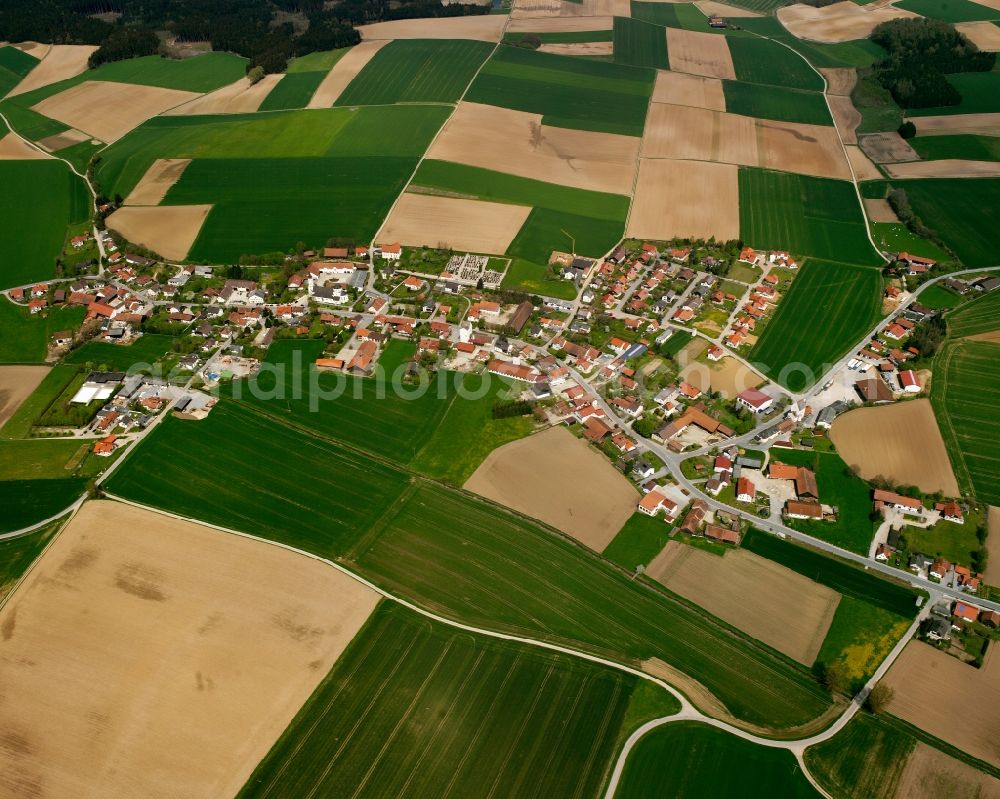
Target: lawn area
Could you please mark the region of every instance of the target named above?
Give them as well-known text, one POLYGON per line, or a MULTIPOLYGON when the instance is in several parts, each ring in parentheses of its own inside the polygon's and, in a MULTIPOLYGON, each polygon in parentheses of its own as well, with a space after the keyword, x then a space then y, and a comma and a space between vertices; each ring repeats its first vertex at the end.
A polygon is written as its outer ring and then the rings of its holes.
POLYGON ((51 308, 43 315, 31 315, 27 308, 10 303, 6 298, 0 298, 0 363, 42 363, 46 356, 48 341, 52 334, 59 331, 79 328, 85 314, 85 308, 64 306, 57 308, 51 308))
POLYGON ((871 222, 873 239, 888 252, 898 252, 903 251, 941 261, 950 260, 952 256, 936 244, 913 233, 903 223, 883 223, 871 222))
POLYGON ((166 419, 129 456, 127 462, 113 474, 106 486, 109 493, 205 521, 242 530, 329 557, 337 557, 399 497, 407 483, 406 475, 336 445, 278 423, 230 401, 222 400, 204 421, 166 419))
POLYGON ((576 299, 578 291, 576 285, 573 281, 568 281, 554 275, 548 266, 515 257, 511 263, 502 283, 502 288, 526 292, 530 294, 534 294, 570 300, 576 299))
POLYGON ((972 490, 980 502, 1000 506, 1000 455, 995 444, 1000 440, 1000 416, 995 399, 1000 388, 1000 379, 994 367, 1000 354, 1000 344, 962 340, 947 343, 934 360, 931 401, 949 453, 956 477, 963 490, 972 490))
POLYGON ((870 573, 851 563, 833 558, 801 545, 752 528, 745 536, 741 545, 751 552, 774 561, 840 593, 847 597, 858 599, 896 615, 912 618, 916 612, 916 603, 917 592, 900 583, 896 583, 870 573))
POLYGON ((88 480, 84 478, 66 478, 33 480, 25 479, 0 480, 0 506, 5 511, 0 519, 0 533, 10 532, 33 525, 58 514, 76 501, 85 492, 88 480))
POLYGON ((383 602, 247 782, 239 797, 358 796, 597 796, 614 760, 616 740, 639 678, 570 657, 474 635, 430 621, 395 604, 383 602))
POLYGON ((813 384, 876 323, 879 317, 882 292, 882 277, 877 270, 809 258, 778 305, 772 318, 747 357, 763 372, 793 391, 800 391, 813 384))
POLYGON ((727 39, 734 66, 736 76, 739 81, 820 92, 823 92, 823 79, 806 62, 803 58, 777 42, 755 37, 735 36, 727 39))
MULTIPOLYGON (((726 103, 726 110, 731 113, 766 119, 822 125, 833 125, 832 118, 821 93, 731 80, 723 80, 723 87, 726 103)), ((768 68, 758 65, 756 71, 764 73, 770 72, 768 68)), ((807 68, 800 60, 796 60, 803 68, 807 68)))
POLYGON ((906 541, 908 550, 923 553, 933 557, 942 557, 953 563, 969 565, 972 559, 974 551, 979 550, 981 546, 977 537, 977 528, 987 525, 982 513, 973 511, 965 515, 964 524, 942 520, 928 528, 920 528, 912 526, 905 528, 903 535, 906 541))
POLYGON ((902 772, 915 744, 914 739, 894 726, 865 713, 858 713, 844 729, 831 739, 806 750, 805 759, 809 770, 823 787, 834 795, 848 799, 894 799, 902 772))
POLYGON ((960 304, 967 299, 953 291, 939 284, 934 284, 920 292, 918 302, 928 308, 935 310, 940 310, 952 308, 960 304))
MULTIPOLYGON (((949 335, 956 338, 972 336, 993 331, 1000 329, 1000 292, 994 291, 977 298, 966 305, 960 310, 949 313, 946 318, 949 335)), ((922 292, 920 296, 921 303, 924 296, 922 292)))
POLYGON ((90 196, 83 181, 74 175, 64 163, 56 160, 30 160, 22 161, 0 160, 0 218, 4 219, 0 231, 0 286, 7 288, 53 277, 55 272, 55 260, 62 250, 69 225, 85 222, 91 216, 90 196))
MULTIPOLYGON (((663 28, 658 25, 643 21, 639 18, 614 17, 613 27, 614 55, 615 62, 640 67, 648 67, 662 69, 669 69, 666 37, 663 28)), ((654 4, 656 8, 673 10, 673 5, 665 4, 654 4)), ((652 5, 632 3, 634 5, 652 5)))
POLYGON ((494 46, 487 42, 467 40, 443 40, 418 39, 414 40, 396 40, 381 48, 346 88, 335 103, 339 106, 371 105, 410 102, 454 102, 458 100, 480 66, 490 54, 494 46))
POLYGON ((985 5, 967 0, 903 0, 897 4, 898 7, 932 19, 937 19, 952 23, 1000 19, 1000 12, 985 5))
POLYGON ((486 64, 470 88, 465 100, 541 114, 545 124, 576 129, 641 136, 654 78, 654 71, 611 62, 567 57, 503 45, 486 64))
POLYGON ((602 552, 602 556, 633 573, 638 565, 646 566, 666 546, 673 528, 672 524, 667 523, 660 517, 655 518, 636 512, 627 521, 615 537, 602 552))
POLYGON ((419 484, 413 493, 384 513, 378 522, 344 558, 381 586, 426 608, 467 623, 574 645, 618 660, 637 661, 656 656, 700 681, 737 716, 770 726, 785 727, 816 717, 829 703, 829 698, 804 670, 646 585, 637 584, 576 544, 484 502, 431 484, 419 484))
POLYGON ((0 480, 15 480, 19 479, 42 480, 75 477, 93 477, 109 464, 109 459, 92 457, 88 454, 94 441, 71 438, 52 437, 20 440, 0 439, 0 480))
POLYGON ((714 799, 718 797, 756 797, 773 796, 785 799, 812 799, 820 796, 801 772, 792 754, 784 750, 766 747, 744 740, 722 730, 695 722, 677 722, 664 725, 646 734, 631 751, 615 799, 652 799, 657 796, 675 799, 714 799))
POLYGON ((27 570, 60 528, 61 522, 57 521, 26 535, 0 541, 0 602, 2 602, 12 589, 14 585, 27 570))
POLYGON ((65 356, 64 363, 82 365, 101 371, 128 371, 134 367, 139 371, 148 372, 154 363, 172 350, 174 340, 173 336, 158 334, 144 334, 131 345, 121 345, 95 341, 89 341, 65 356))
POLYGON ((852 186, 849 182, 746 167, 739 168, 740 222, 741 237, 751 246, 766 249, 785 249, 796 255, 805 255, 856 264, 876 265, 882 263, 867 237, 863 214, 852 186))
POLYGON ((909 143, 924 160, 952 159, 966 159, 992 161, 1000 161, 1000 137, 963 134, 962 135, 920 136, 910 139, 909 143))

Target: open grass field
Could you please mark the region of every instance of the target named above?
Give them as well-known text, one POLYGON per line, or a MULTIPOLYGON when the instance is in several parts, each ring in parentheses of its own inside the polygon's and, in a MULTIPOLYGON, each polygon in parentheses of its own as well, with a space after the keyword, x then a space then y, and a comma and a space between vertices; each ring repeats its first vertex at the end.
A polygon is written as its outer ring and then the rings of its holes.
POLYGON ((326 75, 323 71, 304 71, 286 74, 272 89, 263 100, 257 110, 262 111, 289 110, 305 108, 326 75))
POLYGON ((808 548, 751 528, 742 541, 743 547, 761 556, 775 561, 837 591, 845 596, 862 600, 897 615, 912 618, 916 611, 916 592, 905 586, 881 578, 849 563, 831 558, 808 548))
POLYGON ((934 360, 931 401, 952 461, 952 465, 959 483, 966 490, 971 489, 979 500, 990 505, 1000 506, 1000 472, 997 465, 1000 458, 995 443, 1000 437, 1000 420, 994 400, 1000 381, 992 366, 1000 352, 1000 344, 963 340, 948 342, 934 360))
POLYGON ((740 217, 741 237, 753 247, 785 249, 794 253, 848 263, 874 265, 881 263, 867 238, 861 208, 849 182, 742 167, 739 171, 740 217))
MULTIPOLYGON (((892 222, 873 222, 871 226, 873 239, 888 252, 897 252, 904 251, 930 258, 937 260, 948 260, 953 257, 939 246, 914 234, 902 223, 892 222)), ((932 297, 934 286, 921 294, 921 303, 925 303, 924 296, 932 297)))
POLYGON ((803 266, 749 355, 756 368, 792 390, 799 391, 811 385, 873 326, 879 317, 882 292, 882 280, 878 270, 810 259, 803 266), (823 329, 823 336, 802 335, 807 329, 823 329))
POLYGON ((636 512, 631 515, 602 553, 604 557, 631 572, 639 565, 646 566, 667 544, 673 526, 667 523, 661 518, 655 518, 636 512))
POLYGON ((119 503, 95 502, 85 505, 48 550, 0 614, 5 656, 0 667, 8 693, 0 713, 7 736, 20 744, 0 749, 3 786, 18 786, 17 795, 32 795, 31 785, 54 795, 219 797, 234 796, 374 609, 379 595, 353 579, 322 564, 260 542, 223 534, 119 503), (68 645, 74 654, 71 662, 60 655, 68 645))
POLYGON ((470 40, 417 40, 395 40, 379 50, 337 99, 336 104, 341 106, 386 104, 405 102, 452 102, 457 101, 477 70, 494 48, 490 43, 470 40))
POLYGON ((62 521, 56 521, 28 534, 0 541, 0 603, 2 603, 16 583, 32 564, 62 525, 62 521))
POLYGON ((823 88, 823 79, 806 62, 803 58, 780 44, 767 39, 740 36, 742 37, 729 37, 727 41, 732 58, 737 80, 745 82, 821 92, 823 88))
MULTIPOLYGON (((955 338, 965 338, 995 331, 1000 329, 1000 292, 991 292, 983 296, 979 297, 965 305, 960 309, 948 314, 946 318, 949 335, 955 338)), ((920 296, 920 301, 924 302, 923 292, 920 296)))
POLYGON ((973 134, 956 134, 958 135, 928 136, 918 136, 908 142, 921 157, 928 160, 947 159, 970 159, 987 161, 1000 161, 1000 138, 973 134))
POLYGON ((4 96, 11 90, 39 63, 39 59, 14 47, 4 45, 0 50, 0 97, 4 96))
MULTIPOLYGON (((30 435, 32 427, 53 402, 62 394, 78 374, 78 367, 59 364, 54 367, 30 367, 47 369, 43 379, 30 395, 19 406, 0 428, 0 439, 15 439, 26 438, 30 435)), ((10 367, 3 367, 2 371, 10 367)))
POLYGON ((726 80, 722 82, 728 112, 745 116, 782 121, 822 125, 833 125, 833 121, 822 95, 818 93, 738 81, 726 80))
POLYGON ((54 332, 78 328, 84 319, 85 309, 77 307, 50 308, 44 316, 32 315, 25 307, 16 305, 5 298, 0 298, 0 363, 41 363, 46 357, 48 340, 54 332))
POLYGON ((357 796, 458 796, 591 797, 598 794, 614 757, 616 740, 638 678, 571 658, 466 633, 432 622, 389 602, 383 603, 246 784, 239 797, 357 796))
POLYGON ((71 173, 65 164, 54 160, 0 161, 0 217, 5 221, 0 228, 0 283, 5 288, 53 277, 56 257, 61 253, 69 225, 86 221, 90 215, 89 195, 82 180, 71 173))
POLYGON ((653 71, 620 64, 583 59, 575 59, 507 46, 500 48, 484 67, 466 95, 468 101, 542 114, 544 124, 583 130, 641 136, 648 102, 654 79, 653 71), (615 108, 615 113, 608 113, 608 108, 615 108))
POLYGON ((233 527, 331 557, 343 551, 399 496, 406 484, 406 476, 335 445, 301 433, 227 401, 221 401, 204 421, 165 420, 129 457, 129 461, 112 476, 106 489, 144 504, 163 506, 174 512, 224 526, 233 527), (191 472, 190 463, 212 462, 212 471, 191 472), (205 491, 212 491, 213 503, 204 503, 205 491))
POLYGON ((502 288, 523 291, 528 293, 570 300, 575 300, 577 293, 577 289, 574 283, 553 275, 546 266, 516 257, 511 263, 502 283, 502 288))
POLYGON ((0 533, 15 531, 36 524, 61 512, 78 499, 85 491, 87 482, 85 478, 66 477, 65 478, 34 480, 18 479, 0 480, 0 504, 5 510, 0 520, 0 533))
POLYGON ((95 80, 142 85, 190 92, 207 93, 239 80, 245 76, 247 60, 231 53, 211 52, 185 59, 171 59, 158 56, 149 56, 113 62, 105 64, 78 77, 75 81, 95 80))
POLYGON ((0 480, 31 479, 58 479, 72 477, 93 477, 109 462, 105 459, 88 456, 93 440, 60 437, 43 437, 21 440, 0 438, 0 480))
POLYGON ((99 370, 118 371, 126 371, 138 365, 144 365, 145 370, 172 349, 173 339, 170 335, 154 334, 144 334, 133 344, 125 346, 94 341, 89 341, 65 356, 64 363, 82 365, 99 370))
POLYGON ((946 310, 954 307, 966 300, 962 296, 940 284, 936 284, 927 288, 920 293, 919 300, 920 304, 933 310, 946 310))
POLYGON ((718 729, 694 722, 677 722, 662 726, 646 734, 633 749, 624 770, 615 799, 649 799, 668 796, 674 799, 712 799, 723 796, 746 797, 780 796, 786 799, 813 799, 820 796, 801 772, 793 756, 787 751, 760 746, 718 729))
POLYGON ((669 66, 667 51, 667 43, 664 31, 661 27, 638 19, 619 17, 614 17, 613 30, 614 40, 614 59, 616 63, 666 70, 669 66))
POLYGON ((1000 19, 1000 11, 985 5, 969 0, 913 0, 904 0, 896 4, 898 7, 933 19, 937 19, 952 23, 1000 19))
POLYGON ((624 221, 596 219, 547 208, 536 207, 531 211, 524 225, 512 242, 506 253, 539 264, 546 263, 554 250, 566 251, 575 244, 574 253, 585 256, 599 257, 605 254, 623 235, 625 228, 624 221))

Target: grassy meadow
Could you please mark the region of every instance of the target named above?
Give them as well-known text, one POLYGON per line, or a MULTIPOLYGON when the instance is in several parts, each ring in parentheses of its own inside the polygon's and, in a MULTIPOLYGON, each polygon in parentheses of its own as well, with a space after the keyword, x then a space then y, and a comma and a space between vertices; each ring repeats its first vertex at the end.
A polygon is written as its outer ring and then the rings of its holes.
POLYGON ((43 314, 31 315, 26 307, 17 305, 0 296, 0 363, 40 363, 44 361, 47 353, 47 344, 52 334, 64 330, 78 328, 82 322, 86 312, 84 308, 64 306, 50 308, 43 314))
MULTIPOLYGON (((666 38, 663 28, 656 24, 651 24, 636 18, 614 17, 613 25, 614 59, 616 63, 648 68, 669 69, 666 38)), ((664 4, 664 8, 671 7, 664 4)))
POLYGON ((925 160, 956 159, 966 159, 990 161, 1000 161, 1000 137, 965 134, 956 135, 930 136, 918 136, 909 140, 910 146, 925 160))
MULTIPOLYGON (((946 319, 949 334, 953 337, 962 338, 1000 330, 1000 292, 994 291, 975 299, 960 309, 947 315, 946 319)), ((920 301, 924 302, 924 293, 920 294, 920 301)))
POLYGON ((74 364, 99 370, 116 371, 128 371, 136 365, 151 365, 172 350, 174 338, 168 335, 158 334, 145 334, 132 344, 126 346, 96 341, 89 341, 66 355, 62 361, 67 364, 74 364))
MULTIPOLYGON (((740 81, 724 80, 723 85, 727 112, 759 118, 797 123, 824 125, 833 125, 833 121, 822 94, 779 86, 771 86, 740 81)), ((756 69, 770 72, 770 67, 756 69)), ((799 70, 792 70, 791 75, 799 74, 799 70)))
MULTIPOLYGON (((737 80, 745 82, 818 92, 823 91, 823 80, 800 56, 778 43, 762 38, 742 36, 727 38, 737 80)), ((801 99, 799 95, 791 95, 797 100, 801 99)))
POLYGON ((259 111, 267 111, 301 109, 306 107, 319 85, 333 67, 350 48, 343 48, 338 50, 315 52, 296 58, 289 62, 285 76, 272 90, 259 107, 259 111))
POLYGON ((898 252, 903 251, 937 260, 950 260, 953 256, 934 243, 915 234, 902 223, 886 223, 872 222, 871 226, 873 239, 887 252, 898 252))
POLYGON ((852 695, 861 689, 909 627, 910 619, 853 596, 842 596, 815 663, 824 667, 835 665, 841 669, 848 683, 848 690, 852 695))
POLYGON ((647 565, 666 545, 673 527, 661 518, 655 518, 636 512, 627 521, 615 537, 602 552, 602 556, 631 572, 639 565, 647 565))

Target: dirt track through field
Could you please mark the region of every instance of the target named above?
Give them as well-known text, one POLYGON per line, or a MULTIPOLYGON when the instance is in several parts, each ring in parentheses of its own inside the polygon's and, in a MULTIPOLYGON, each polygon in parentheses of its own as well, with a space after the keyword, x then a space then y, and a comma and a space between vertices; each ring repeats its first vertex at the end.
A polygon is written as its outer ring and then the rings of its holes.
POLYGON ((48 372, 50 367, 46 366, 34 366, 9 365, 0 367, 0 429, 40 383, 48 372))
POLYGON ((638 179, 626 234, 631 237, 665 240, 675 237, 714 238, 724 241, 739 237, 739 206, 738 167, 734 165, 699 161, 648 159, 643 158, 640 163, 638 179))
POLYGON ((57 799, 91 796, 114 799, 234 796, 375 608, 379 595, 351 578, 316 561, 282 549, 116 503, 88 502, 61 534, 0 613, 0 687, 0 795, 57 799))
POLYGON ((426 154, 426 158, 465 164, 572 187, 628 195, 631 191, 640 140, 636 137, 576 130, 543 125, 541 115, 462 101, 426 154))
POLYGON ((940 799, 944 797, 951 799, 1000 799, 1000 781, 922 742, 918 742, 907 759, 905 767, 898 782, 895 799, 940 799))
MULTIPOLYGON (((98 47, 90 45, 60 45, 51 46, 42 59, 16 87, 11 91, 9 96, 14 96, 76 76, 86 71, 89 57, 98 47)), ((37 58, 42 56, 32 52, 37 58)))
POLYGON ((362 25, 357 28, 365 41, 380 39, 384 40, 405 39, 466 39, 479 40, 496 43, 500 40, 506 19, 504 15, 487 15, 398 20, 362 25))
POLYGON ((334 104, 347 87, 382 47, 389 43, 386 39, 381 41, 364 41, 355 46, 344 55, 325 76, 308 103, 308 108, 329 108, 334 104))
POLYGON ((869 480, 881 475, 900 485, 915 485, 928 494, 939 490, 952 498, 961 495, 929 399, 921 399, 853 410, 838 417, 828 432, 841 457, 848 465, 858 468, 862 477, 869 480))
POLYGON ((182 260, 186 257, 211 209, 212 205, 149 206, 120 208, 107 217, 106 225, 130 240, 147 248, 170 260, 182 260))
POLYGON ((741 549, 734 549, 721 556, 672 540, 645 570, 648 576, 730 624, 805 665, 811 666, 819 652, 840 600, 840 594, 776 563, 741 549))
POLYGON ((977 669, 927 644, 912 640, 884 679, 896 691, 887 711, 976 757, 1000 767, 1000 738, 996 735, 1000 726, 1000 660, 994 646, 988 651, 983 669, 977 669))
POLYGON ((543 44, 538 48, 539 52, 571 56, 613 56, 613 42, 587 42, 585 43, 561 43, 543 44))
POLYGON ((283 78, 284 74, 271 74, 252 84, 249 79, 244 78, 193 100, 169 111, 166 115, 197 115, 255 113, 268 95, 283 78))
POLYGON ((952 135, 962 133, 996 136, 1000 136, 1000 113, 979 113, 977 114, 962 114, 914 117, 907 118, 914 123, 919 135, 952 135))
POLYGON ((985 582, 990 585, 1000 585, 1000 507, 988 507, 988 532, 986 544, 988 555, 987 567, 984 574, 985 582))
POLYGON ((697 32, 674 28, 666 28, 668 57, 671 70, 709 77, 735 79, 736 77, 731 54, 725 36, 702 32, 697 32))
POLYGON ((989 21, 959 23, 955 25, 956 30, 963 34, 981 50, 994 52, 1000 50, 1000 27, 989 21))
POLYGON ((782 7, 777 12, 778 18, 789 31, 798 38, 825 43, 837 43, 867 38, 878 24, 892 19, 903 18, 917 18, 916 14, 890 6, 881 8, 857 5, 849 0, 845 0, 822 8, 816 8, 800 3, 782 7))
POLYGON ((745 389, 758 387, 764 382, 764 378, 748 366, 733 357, 725 357, 720 361, 709 363, 696 362, 690 363, 680 372, 679 377, 705 392, 712 391, 720 392, 725 399, 732 399, 745 389))
POLYGON ((723 112, 726 108, 722 82, 718 79, 661 70, 657 71, 652 100, 654 104, 662 103, 706 109, 723 112))
POLYGON ((931 161, 921 161, 886 165, 886 169, 891 177, 902 178, 961 178, 994 177, 1000 176, 1000 163, 992 161, 983 161, 956 159, 942 159, 931 161))
POLYGON ((157 159, 149 168, 135 187, 125 199, 124 205, 142 205, 155 206, 161 202, 169 190, 177 181, 191 162, 191 159, 157 159))
POLYGON ((45 153, 30 145, 15 133, 10 132, 0 137, 0 161, 9 160, 44 160, 50 158, 45 153))
POLYGON ((146 120, 161 113, 198 97, 196 93, 162 88, 104 81, 86 81, 37 103, 32 109, 108 143, 113 143, 146 120))
POLYGON ((604 550, 635 510, 640 495, 605 457, 562 427, 556 427, 500 447, 490 454, 464 485, 466 489, 549 524, 598 552, 604 550))
POLYGON ((410 193, 404 193, 394 207, 380 234, 385 240, 416 246, 427 246, 454 250, 503 254, 526 220, 531 207, 410 193))

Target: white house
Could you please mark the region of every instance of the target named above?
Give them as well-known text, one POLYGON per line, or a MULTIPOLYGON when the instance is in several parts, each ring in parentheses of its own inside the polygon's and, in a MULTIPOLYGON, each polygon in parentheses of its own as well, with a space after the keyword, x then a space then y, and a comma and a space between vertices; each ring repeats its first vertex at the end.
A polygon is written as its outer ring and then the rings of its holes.
POLYGON ((737 403, 745 407, 755 414, 767 412, 773 406, 773 398, 757 389, 751 388, 743 391, 737 397, 737 403))

